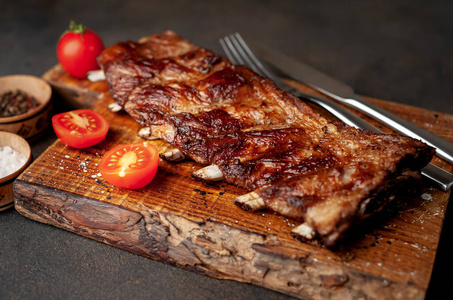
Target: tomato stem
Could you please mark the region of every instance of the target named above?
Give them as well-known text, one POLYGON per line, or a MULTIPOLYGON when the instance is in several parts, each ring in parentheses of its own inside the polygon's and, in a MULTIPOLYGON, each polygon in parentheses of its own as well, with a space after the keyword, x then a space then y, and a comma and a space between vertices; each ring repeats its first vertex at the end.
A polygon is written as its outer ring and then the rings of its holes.
POLYGON ((69 25, 69 29, 70 31, 76 33, 80 33, 83 37, 83 34, 86 30, 86 26, 82 25, 84 24, 79 24, 71 20, 69 25))

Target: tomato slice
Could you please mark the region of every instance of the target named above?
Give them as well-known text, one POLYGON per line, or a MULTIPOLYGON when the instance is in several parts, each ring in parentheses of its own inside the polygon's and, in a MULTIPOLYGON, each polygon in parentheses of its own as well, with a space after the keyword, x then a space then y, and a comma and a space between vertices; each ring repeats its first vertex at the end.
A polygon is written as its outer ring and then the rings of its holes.
POLYGON ((121 188, 138 189, 148 185, 154 178, 158 168, 159 158, 157 146, 144 142, 142 143, 126 144, 118 145, 105 153, 99 165, 99 170, 105 180, 111 184, 121 188))
POLYGON ((77 149, 89 147, 94 145, 105 139, 109 128, 109 124, 106 118, 97 112, 87 109, 81 109, 62 113, 52 116, 52 123, 55 133, 60 139, 62 143, 77 149))

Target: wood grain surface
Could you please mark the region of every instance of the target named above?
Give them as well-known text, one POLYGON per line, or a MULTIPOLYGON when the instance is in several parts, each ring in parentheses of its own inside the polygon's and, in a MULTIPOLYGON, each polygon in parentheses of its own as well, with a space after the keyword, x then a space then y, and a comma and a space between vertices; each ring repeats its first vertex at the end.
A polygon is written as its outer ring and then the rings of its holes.
MULTIPOLYGON (((85 80, 76 80, 66 76, 60 67, 56 66, 43 76, 54 88, 56 93, 77 107, 90 107, 106 116, 110 123, 110 129, 106 139, 99 144, 79 151, 66 146, 57 140, 14 182, 15 208, 25 216, 128 251, 212 277, 255 284, 299 298, 320 299, 356 299, 363 298, 386 299, 423 299, 428 288, 449 195, 432 187, 426 181, 421 197, 397 199, 375 216, 367 220, 336 251, 299 242, 291 237, 290 230, 297 225, 294 221, 267 211, 245 212, 236 207, 232 200, 246 191, 224 183, 209 184, 193 179, 190 174, 202 166, 190 161, 174 164, 161 160, 158 172, 153 182, 143 189, 135 190, 119 189, 105 182, 96 167, 105 151, 118 144, 141 141, 136 135, 139 125, 124 113, 111 113, 106 106, 113 101, 109 95, 105 82, 91 83, 85 80)), ((412 107, 369 98, 373 102, 445 138, 453 139, 453 116, 412 107)), ((452 166, 435 157, 432 162, 450 171, 452 166)), ((169 146, 162 141, 153 141, 162 153, 169 146)), ((291 82, 305 92, 316 93, 308 87, 291 82)))

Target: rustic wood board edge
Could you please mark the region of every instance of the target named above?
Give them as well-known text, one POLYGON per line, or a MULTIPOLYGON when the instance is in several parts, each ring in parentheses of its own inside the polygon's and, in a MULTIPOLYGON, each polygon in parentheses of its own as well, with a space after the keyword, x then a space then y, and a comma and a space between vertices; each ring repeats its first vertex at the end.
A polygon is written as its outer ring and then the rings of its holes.
POLYGON ((190 271, 215 278, 233 280, 257 285, 299 298, 307 298, 329 299, 334 296, 346 299, 357 299, 364 295, 377 299, 422 299, 426 290, 415 285, 410 285, 364 274, 353 269, 323 262, 313 258, 310 252, 306 252, 279 244, 277 240, 250 232, 245 232, 214 221, 197 222, 175 214, 152 210, 144 206, 141 211, 134 211, 67 193, 62 194, 46 187, 28 183, 19 179, 14 184, 16 210, 27 218, 50 225, 153 259, 183 268, 190 271))

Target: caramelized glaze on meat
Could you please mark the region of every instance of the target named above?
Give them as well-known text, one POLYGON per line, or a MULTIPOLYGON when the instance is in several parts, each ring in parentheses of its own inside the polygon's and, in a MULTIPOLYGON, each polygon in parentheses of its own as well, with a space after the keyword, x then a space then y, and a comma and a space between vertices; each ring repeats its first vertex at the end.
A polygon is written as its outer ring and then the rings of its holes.
POLYGON ((339 122, 330 123, 297 98, 277 88, 273 82, 261 77, 246 67, 233 65, 226 59, 206 49, 195 46, 172 32, 166 32, 135 42, 119 43, 105 50, 98 59, 104 70, 113 98, 142 126, 151 128, 153 134, 177 147, 188 157, 202 164, 215 165, 220 169, 226 182, 244 187, 262 198, 266 207, 281 214, 301 221, 314 231, 313 236, 330 246, 337 242, 345 230, 364 217, 379 209, 394 196, 394 190, 419 177, 419 170, 430 161, 434 153, 434 149, 417 140, 407 137, 374 133, 353 128, 339 122))

